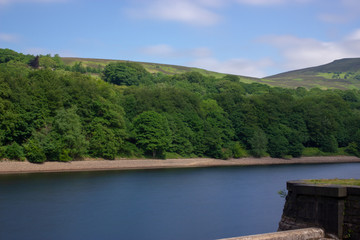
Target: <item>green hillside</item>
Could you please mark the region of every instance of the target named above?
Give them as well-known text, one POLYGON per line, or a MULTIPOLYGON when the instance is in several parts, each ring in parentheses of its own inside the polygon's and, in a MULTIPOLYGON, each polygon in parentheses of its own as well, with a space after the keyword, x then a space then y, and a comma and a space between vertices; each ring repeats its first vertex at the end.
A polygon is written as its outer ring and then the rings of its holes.
MULTIPOLYGON (((360 58, 350 58, 348 59, 341 59, 324 65, 286 72, 263 78, 263 79, 246 76, 238 76, 241 82, 248 83, 260 83, 272 86, 290 88, 304 87, 310 89, 310 88, 331 89, 360 89, 360 58)), ((198 68, 194 68, 174 65, 142 62, 136 62, 143 66, 147 71, 154 74, 159 73, 169 75, 182 74, 188 72, 198 72, 206 76, 210 76, 219 79, 223 78, 226 74, 198 68)), ((98 68, 100 72, 108 64, 112 62, 126 62, 122 60, 96 59, 90 58, 62 58, 63 62, 68 66, 73 66, 80 63, 82 67, 98 68)))
POLYGON ((336 60, 328 64, 292 71, 287 72, 267 77, 264 80, 270 85, 285 87, 293 87, 291 88, 300 87, 312 88, 316 87, 322 89, 360 89, 360 58, 348 58, 344 59, 336 60))
MULTIPOLYGON (((220 73, 199 68, 195 68, 175 65, 163 64, 158 63, 136 62, 143 66, 148 72, 153 73, 161 73, 171 75, 178 74, 182 74, 188 72, 198 72, 206 76, 211 76, 220 79, 228 74, 220 73)), ((125 62, 125 60, 113 60, 105 59, 85 58, 81 58, 63 57, 62 59, 65 64, 69 66, 72 66, 80 62, 85 68, 87 67, 98 68, 102 69, 108 64, 112 62, 125 62)), ((247 83, 258 82, 262 83, 261 79, 245 76, 238 76, 242 82, 247 83)))

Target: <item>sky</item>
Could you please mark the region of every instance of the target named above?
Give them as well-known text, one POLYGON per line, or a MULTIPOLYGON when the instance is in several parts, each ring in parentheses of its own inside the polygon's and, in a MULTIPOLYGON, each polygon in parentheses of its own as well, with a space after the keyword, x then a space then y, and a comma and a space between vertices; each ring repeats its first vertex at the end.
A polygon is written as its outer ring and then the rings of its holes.
POLYGON ((161 63, 203 68, 209 70, 225 73, 257 77, 263 77, 287 71, 329 63, 339 58, 360 57, 360 0, 117 0, 0 0, 0 48, 8 48, 26 54, 58 54, 63 57, 100 58, 161 63))

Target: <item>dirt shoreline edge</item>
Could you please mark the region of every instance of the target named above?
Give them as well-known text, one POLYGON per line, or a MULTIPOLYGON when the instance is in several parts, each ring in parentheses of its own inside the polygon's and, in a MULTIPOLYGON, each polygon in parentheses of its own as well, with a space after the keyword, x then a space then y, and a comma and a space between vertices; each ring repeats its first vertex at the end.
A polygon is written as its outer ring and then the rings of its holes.
POLYGON ((114 160, 92 159, 87 159, 80 161, 74 161, 66 163, 60 162, 46 162, 42 164, 33 164, 28 162, 8 161, 0 161, 0 175, 9 174, 34 173, 69 172, 100 171, 129 170, 162 169, 181 168, 215 167, 230 166, 246 166, 269 165, 309 164, 352 163, 360 163, 360 158, 352 156, 333 156, 325 157, 305 157, 289 159, 280 159, 267 157, 263 158, 247 158, 223 160, 207 158, 174 159, 161 160, 155 159, 122 159, 114 160))

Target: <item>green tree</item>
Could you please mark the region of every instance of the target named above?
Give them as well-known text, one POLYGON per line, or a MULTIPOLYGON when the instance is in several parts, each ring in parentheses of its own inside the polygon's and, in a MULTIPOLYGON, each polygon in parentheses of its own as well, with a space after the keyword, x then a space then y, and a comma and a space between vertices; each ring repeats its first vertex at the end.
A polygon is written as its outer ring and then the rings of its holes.
POLYGON ((69 109, 64 109, 58 110, 53 122, 53 130, 57 137, 56 137, 60 142, 62 146, 62 154, 64 155, 68 154, 70 158, 63 157, 63 159, 71 159, 81 157, 87 152, 88 143, 83 132, 82 126, 79 115, 76 113, 77 109, 76 107, 73 107, 69 109))
POLYGON ((338 143, 336 139, 333 135, 323 135, 320 141, 320 150, 324 152, 337 152, 338 148, 338 143))
POLYGON ((145 151, 151 153, 153 157, 163 157, 164 153, 169 147, 171 143, 171 133, 168 124, 167 119, 163 115, 153 111, 147 111, 138 115, 134 120, 134 132, 136 141, 138 145, 145 151))
POLYGON ((271 157, 276 158, 282 158, 286 155, 287 155, 289 147, 289 143, 287 139, 281 134, 276 134, 278 135, 274 135, 269 138, 268 146, 267 150, 271 157))
POLYGON ((259 128, 258 128, 254 131, 253 135, 250 140, 251 150, 251 154, 256 157, 261 157, 265 155, 266 153, 268 141, 267 137, 263 130, 259 128))
POLYGON ((118 153, 120 145, 120 142, 112 130, 103 125, 104 124, 97 123, 96 125, 91 128, 93 128, 89 145, 89 151, 92 156, 97 157, 102 157, 106 159, 114 159, 118 153))
POLYGON ((228 74, 224 76, 223 79, 226 80, 233 82, 239 82, 240 80, 239 76, 235 75, 228 74))
POLYGON ((145 79, 151 77, 150 73, 147 72, 143 66, 137 63, 129 62, 115 62, 107 65, 104 69, 103 73, 103 77, 106 82, 109 82, 118 85, 124 85, 128 86, 133 85, 138 85, 143 82, 147 80, 145 79))
POLYGON ((75 64, 71 67, 71 71, 75 72, 86 73, 86 69, 82 64, 82 62, 75 62, 75 64))
POLYGON ((234 131, 225 111, 217 104, 216 100, 210 99, 206 99, 201 102, 200 106, 201 114, 204 120, 203 140, 204 150, 205 155, 216 158, 227 158, 229 151, 225 151, 228 147, 234 137, 234 131))
POLYGON ((55 61, 49 56, 41 56, 39 59, 39 66, 45 68, 52 68, 50 69, 56 68, 57 64, 56 61, 55 61))

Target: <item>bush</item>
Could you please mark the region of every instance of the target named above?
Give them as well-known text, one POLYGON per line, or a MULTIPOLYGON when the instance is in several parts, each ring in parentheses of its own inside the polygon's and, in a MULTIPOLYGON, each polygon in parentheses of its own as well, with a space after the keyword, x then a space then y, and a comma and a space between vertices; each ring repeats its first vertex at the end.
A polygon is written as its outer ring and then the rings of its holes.
POLYGON ((222 148, 221 153, 221 159, 226 160, 232 157, 233 156, 232 153, 231 149, 227 148, 222 148))
POLYGON ((235 158, 239 158, 246 157, 248 156, 247 152, 243 146, 238 142, 235 142, 232 147, 232 151, 234 159, 235 158))
POLYGON ((24 156, 24 154, 23 147, 18 144, 18 143, 15 142, 10 145, 8 145, 5 149, 5 157, 9 159, 18 160, 22 160, 24 156))
POLYGON ((304 149, 304 146, 300 143, 295 143, 297 144, 291 145, 289 146, 288 153, 290 155, 293 157, 301 157, 303 149, 304 149))
POLYGON ((356 143, 354 142, 353 142, 349 144, 347 148, 346 146, 345 152, 349 154, 354 155, 358 157, 360 157, 360 152, 358 151, 358 147, 356 143))
POLYGON ((320 148, 322 150, 320 151, 333 153, 337 152, 338 148, 338 143, 336 139, 333 135, 329 135, 331 136, 325 136, 321 139, 321 141, 322 139, 320 148))
POLYGON ((280 135, 276 135, 269 139, 268 148, 268 152, 272 158, 283 158, 286 154, 287 156, 289 145, 288 141, 284 136, 280 135))
POLYGON ((45 162, 46 158, 45 154, 38 141, 32 139, 28 141, 24 147, 25 147, 26 157, 29 162, 34 163, 41 163, 45 162))
POLYGON ((73 159, 69 156, 70 150, 71 149, 62 149, 62 150, 59 156, 59 161, 64 162, 68 162, 72 160, 73 159))

